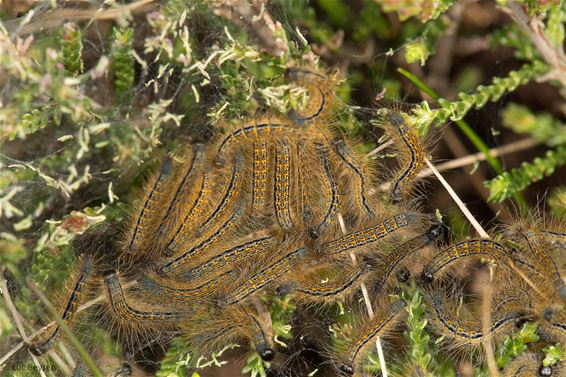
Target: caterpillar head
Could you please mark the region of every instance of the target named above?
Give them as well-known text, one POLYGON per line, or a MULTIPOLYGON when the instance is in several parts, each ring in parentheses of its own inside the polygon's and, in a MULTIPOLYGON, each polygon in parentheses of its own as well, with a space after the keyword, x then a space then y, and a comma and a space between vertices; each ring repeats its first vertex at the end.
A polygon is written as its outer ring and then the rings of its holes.
POLYGON ((354 374, 354 369, 351 365, 344 363, 341 365, 340 365, 339 369, 342 373, 344 375, 353 376, 354 374))
POLYGON ((432 241, 441 239, 446 235, 448 230, 447 225, 439 221, 435 221, 426 232, 426 234, 429 238, 432 241))
POLYGON ((260 356, 262 360, 267 361, 271 361, 274 359, 275 355, 275 351, 266 344, 261 344, 257 346, 256 347, 256 351, 260 356))

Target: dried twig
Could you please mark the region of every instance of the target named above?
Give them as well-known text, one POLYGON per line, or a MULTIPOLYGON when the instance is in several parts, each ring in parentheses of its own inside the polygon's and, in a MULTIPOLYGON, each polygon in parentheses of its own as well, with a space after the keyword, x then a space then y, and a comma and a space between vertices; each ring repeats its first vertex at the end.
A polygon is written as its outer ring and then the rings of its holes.
POLYGON ((494 354, 493 345, 491 339, 491 312, 490 307, 493 295, 493 288, 488 274, 484 272, 481 276, 479 281, 481 286, 481 316, 482 330, 484 337, 482 344, 485 350, 488 367, 491 377, 499 377, 499 374, 494 354))
POLYGON ((449 194, 456 203, 464 215, 470 223, 482 238, 489 238, 489 236, 479 223, 474 217, 466 206, 447 182, 432 164, 426 157, 425 162, 448 192, 449 194))
POLYGON ((14 39, 19 36, 60 27, 63 20, 75 21, 114 20, 131 14, 147 12, 155 8, 155 0, 138 0, 126 5, 119 6, 103 10, 98 8, 88 9, 67 9, 41 10, 37 12, 37 15, 32 16, 27 24, 27 17, 22 20, 19 19, 0 22, 0 26, 4 27, 14 39))
POLYGON ((385 149, 394 143, 394 141, 392 140, 390 140, 374 149, 366 154, 366 157, 370 157, 375 155, 381 151, 385 149))
POLYGON ((558 80, 561 82, 562 86, 566 88, 566 56, 563 48, 554 46, 548 38, 544 31, 544 25, 540 19, 536 18, 529 19, 521 5, 512 0, 508 0, 507 5, 508 13, 511 17, 529 38, 544 60, 551 66, 552 70, 547 74, 539 79, 539 81, 558 80))
POLYGON ((19 350, 24 346, 24 342, 19 342, 18 344, 11 349, 1 358, 0 359, 0 370, 1 372, 6 362, 19 350))
MULTIPOLYGON (((490 156, 496 157, 514 153, 535 147, 540 144, 540 143, 531 138, 527 138, 504 145, 490 150, 490 156)), ((479 152, 474 154, 469 155, 443 163, 436 165, 435 168, 440 172, 458 168, 473 164, 480 161, 485 161, 487 158, 483 152, 479 152)), ((419 174, 419 177, 425 177, 433 174, 432 170, 426 169, 419 174)))

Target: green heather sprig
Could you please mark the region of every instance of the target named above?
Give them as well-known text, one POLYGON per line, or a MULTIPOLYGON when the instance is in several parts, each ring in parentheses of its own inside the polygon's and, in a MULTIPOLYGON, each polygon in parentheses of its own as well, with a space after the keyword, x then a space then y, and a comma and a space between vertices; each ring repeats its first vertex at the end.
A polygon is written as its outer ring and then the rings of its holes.
POLYGON ((197 371, 189 372, 194 369, 201 370, 210 367, 221 367, 229 362, 221 359, 225 352, 239 347, 239 345, 232 343, 227 345, 217 352, 211 352, 208 356, 198 355, 194 355, 190 345, 184 338, 176 338, 170 345, 164 358, 161 362, 160 370, 156 374, 157 377, 199 377, 200 375, 197 371))
POLYGON ((539 60, 541 59, 540 54, 533 45, 529 39, 521 30, 517 24, 511 23, 513 24, 507 24, 493 32, 491 36, 491 42, 495 47, 499 45, 515 49, 514 56, 519 59, 528 61, 539 60))
POLYGON ((535 323, 526 323, 517 334, 512 335, 506 338, 504 342, 496 352, 496 362, 498 367, 502 368, 506 366, 512 358, 522 355, 527 348, 527 344, 538 341, 539 338, 537 334, 538 325, 535 323))
POLYGON ((555 118, 549 113, 533 114, 527 107, 513 103, 509 103, 502 112, 502 125, 510 129, 519 134, 530 134, 536 140, 550 146, 554 146, 566 143, 566 125, 561 121, 555 118))
POLYGON ((60 125, 61 121, 61 114, 57 107, 49 104, 46 104, 32 110, 21 115, 21 119, 18 125, 23 134, 31 134, 37 131, 46 127, 50 124, 50 120, 54 120, 53 121, 55 125, 60 125))
POLYGON ((564 7, 565 3, 564 0, 554 0, 557 4, 553 5, 548 8, 547 22, 546 23, 545 34, 549 41, 550 41, 554 48, 561 49, 565 40, 566 32, 565 34, 564 19, 564 7))
POLYGON ((82 58, 83 43, 82 42, 82 33, 80 28, 78 28, 76 24, 68 22, 63 25, 62 34, 62 39, 61 48, 63 56, 63 62, 66 70, 73 75, 77 75, 82 73, 84 69, 84 66, 82 58))
POLYGON ((112 36, 114 40, 111 52, 112 65, 114 76, 114 82, 115 96, 118 103, 126 108, 129 105, 133 97, 133 87, 135 76, 134 66, 135 62, 133 54, 133 36, 134 30, 130 27, 120 29, 114 27, 112 36))
POLYGON ((182 338, 178 338, 173 340, 164 358, 161 362, 161 366, 159 370, 156 374, 157 377, 196 377, 195 374, 191 375, 187 372, 192 361, 192 357, 188 349, 186 342, 182 338))
POLYGON ((4 102, 0 108, 0 140, 12 140, 17 137, 23 139, 28 135, 46 127, 52 118, 53 123, 60 124, 62 114, 66 114, 73 122, 84 122, 92 119, 92 101, 80 93, 79 78, 73 76, 69 71, 60 68, 67 63, 78 69, 76 60, 71 57, 76 55, 70 52, 75 50, 77 41, 72 42, 65 51, 49 47, 40 52, 33 42, 33 38, 23 39, 12 39, 5 30, 0 29, 0 65, 6 84, 5 88, 11 88, 10 97, 12 101, 4 102))
POLYGON ((261 359, 260 355, 254 352, 246 359, 246 364, 242 370, 242 373, 246 374, 249 373, 251 377, 267 377, 267 371, 270 367, 270 363, 265 361, 261 359))
POLYGON ((425 307, 422 294, 418 288, 413 284, 410 288, 408 294, 410 295, 407 307, 408 316, 406 322, 407 328, 403 334, 409 343, 410 347, 409 357, 411 368, 419 370, 419 376, 433 377, 434 375, 430 370, 431 362, 433 358, 429 343, 431 338, 426 332, 427 320, 425 317, 425 307))
POLYGON ((440 125, 449 120, 454 121, 462 120, 471 108, 480 109, 489 101, 496 102, 505 94, 514 91, 518 86, 523 85, 545 73, 548 69, 547 65, 538 61, 536 61, 531 64, 526 64, 518 70, 509 72, 508 77, 495 77, 490 85, 485 86, 483 85, 478 86, 475 93, 458 93, 459 101, 449 101, 445 99, 439 98, 438 101, 440 108, 431 110, 427 102, 423 101, 420 106, 413 110, 414 117, 416 120, 416 124, 419 129, 427 129, 433 124, 440 125))
POLYGON ((489 200, 495 202, 502 202, 510 197, 514 194, 520 192, 531 184, 553 174, 556 169, 566 164, 566 145, 561 145, 555 149, 547 151, 544 157, 537 157, 531 162, 523 162, 520 167, 504 172, 493 179, 484 183, 490 192, 489 200))
MULTIPOLYGON (((508 336, 495 352, 495 360, 498 368, 500 369, 504 368, 515 358, 522 355, 527 350, 528 344, 533 343, 539 340, 537 332, 539 324, 527 322, 518 333, 508 336)), ((490 374, 486 367, 479 367, 475 369, 474 377, 489 377, 490 374)))
POLYGON ((433 21, 428 22, 424 27, 421 35, 415 40, 406 44, 405 47, 405 58, 408 64, 418 62, 423 66, 428 58, 435 53, 436 42, 444 33, 450 25, 449 21, 444 16, 433 21))
POLYGON ((274 296, 264 297, 264 303, 266 301, 271 320, 276 343, 281 346, 286 347, 286 345, 280 339, 290 340, 293 337, 290 324, 292 317, 296 307, 291 301, 289 296, 282 297, 274 296))

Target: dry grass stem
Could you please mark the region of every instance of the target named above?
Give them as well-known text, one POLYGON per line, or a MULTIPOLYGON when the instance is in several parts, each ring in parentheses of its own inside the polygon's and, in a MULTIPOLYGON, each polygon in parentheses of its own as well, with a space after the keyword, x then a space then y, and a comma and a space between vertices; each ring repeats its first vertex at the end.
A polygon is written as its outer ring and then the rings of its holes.
POLYGON ((481 287, 481 314, 482 330, 484 337, 482 342, 486 355, 487 363, 489 371, 491 377, 499 377, 499 374, 495 358, 491 336, 486 335, 490 333, 491 321, 491 315, 490 306, 493 295, 493 288, 488 273, 483 273, 480 279, 481 287))
POLYGON ((393 145, 394 141, 390 140, 374 149, 368 153, 367 152, 366 157, 371 157, 377 154, 381 151, 392 145, 393 145))
POLYGON ((427 158, 424 159, 429 168, 445 188, 449 194, 456 203, 464 215, 477 232, 482 238, 490 238, 488 234, 474 217, 452 188, 437 170, 427 158))

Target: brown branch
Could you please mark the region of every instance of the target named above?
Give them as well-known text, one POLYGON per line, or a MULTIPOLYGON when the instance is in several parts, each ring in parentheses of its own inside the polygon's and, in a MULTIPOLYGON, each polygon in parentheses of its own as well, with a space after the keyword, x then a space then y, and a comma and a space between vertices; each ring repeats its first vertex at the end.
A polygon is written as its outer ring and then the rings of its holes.
POLYGON ((139 0, 132 3, 125 5, 103 10, 98 8, 88 9, 58 9, 43 11, 38 11, 37 15, 33 16, 29 23, 23 24, 21 19, 11 20, 0 23, 8 32, 12 38, 22 35, 36 33, 34 32, 45 31, 60 27, 64 20, 73 21, 108 20, 113 20, 133 14, 147 12, 156 8, 153 0, 139 0))
POLYGON ((551 72, 540 78, 539 81, 557 80, 560 81, 562 86, 566 88, 566 57, 563 48, 555 47, 548 39, 544 31, 544 24, 537 18, 530 19, 521 6, 513 0, 509 0, 507 4, 508 13, 534 45, 543 58, 552 68, 551 72))

